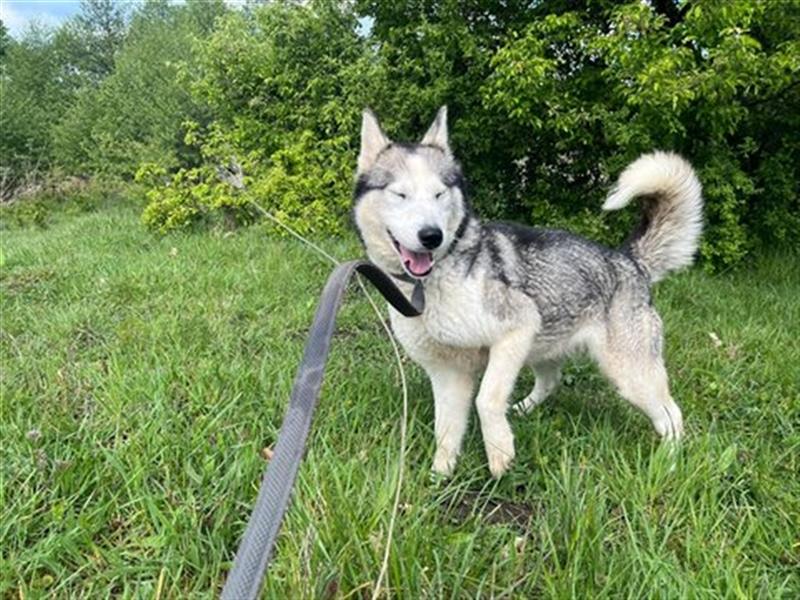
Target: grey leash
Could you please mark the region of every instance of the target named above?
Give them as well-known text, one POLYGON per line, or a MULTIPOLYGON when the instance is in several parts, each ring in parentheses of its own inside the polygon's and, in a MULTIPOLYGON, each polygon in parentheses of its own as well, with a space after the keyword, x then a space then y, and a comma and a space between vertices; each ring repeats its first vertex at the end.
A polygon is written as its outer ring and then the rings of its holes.
POLYGON ((303 358, 296 375, 288 410, 284 419, 273 455, 264 474, 254 508, 246 527, 221 595, 222 600, 242 600, 258 598, 271 553, 287 507, 291 492, 305 448, 313 414, 317 404, 336 316, 347 284, 355 270, 365 276, 395 309, 407 317, 419 316, 424 308, 424 298, 421 284, 416 281, 411 303, 385 273, 369 261, 355 260, 338 265, 330 276, 323 291, 306 344, 303 358))

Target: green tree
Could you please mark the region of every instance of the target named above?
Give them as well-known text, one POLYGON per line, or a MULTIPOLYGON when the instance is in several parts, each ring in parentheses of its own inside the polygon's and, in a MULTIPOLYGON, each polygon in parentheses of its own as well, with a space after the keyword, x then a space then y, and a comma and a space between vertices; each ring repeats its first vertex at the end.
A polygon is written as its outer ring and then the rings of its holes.
POLYGON ((10 35, 6 26, 0 18, 0 65, 4 65, 7 51, 10 45, 12 40, 10 35))
POLYGON ((357 34, 358 22, 354 13, 334 1, 309 3, 277 2, 226 15, 202 48, 193 93, 215 116, 207 126, 197 122, 188 138, 199 145, 207 167, 178 170, 168 185, 155 189, 144 220, 151 226, 164 230, 207 218, 220 209, 228 222, 238 210, 243 221, 251 218, 242 198, 217 180, 216 165, 225 164, 234 156, 242 163, 252 190, 263 204, 303 231, 341 232, 348 209, 352 159, 359 115, 365 99, 362 86, 370 72, 366 40, 357 34))
POLYGON ((607 8, 597 20, 589 11, 557 9, 536 19, 522 34, 508 40, 492 59, 493 73, 481 90, 486 105, 502 111, 525 139, 518 142, 526 169, 521 205, 534 217, 579 216, 597 207, 598 187, 606 186, 623 165, 641 152, 655 148, 674 149, 688 156, 698 167, 705 186, 707 227, 702 254, 713 262, 735 264, 760 240, 756 233, 786 239, 798 236, 797 195, 789 192, 788 180, 797 182, 800 145, 797 114, 790 107, 800 102, 799 5, 739 0, 687 4, 631 2, 607 8), (779 229, 762 227, 773 213, 790 219, 779 229), (782 135, 773 134, 777 125, 782 135))
POLYGON ((370 93, 369 105, 379 113, 384 124, 390 131, 401 138, 412 139, 423 131, 439 106, 447 103, 452 124, 452 138, 460 159, 466 164, 474 202, 487 217, 519 218, 521 213, 514 210, 518 167, 514 160, 520 153, 514 144, 512 125, 496 107, 483 103, 480 92, 481 86, 492 73, 491 59, 505 39, 515 35, 537 16, 528 1, 516 0, 500 3, 446 0, 441 2, 408 0, 392 3, 381 0, 358 0, 356 7, 362 17, 372 19, 371 46, 375 53, 378 80, 370 93))
POLYGON ((71 69, 85 78, 87 82, 96 85, 113 73, 117 54, 123 46, 127 32, 127 23, 131 4, 111 0, 81 0, 81 11, 65 24, 59 32, 62 38, 63 50, 68 59, 71 69))
POLYGON ((2 32, 3 59, 1 76, 2 96, 0 113, 3 135, 0 144, 0 167, 4 184, 2 193, 7 194, 21 181, 60 163, 70 163, 71 156, 62 154, 54 142, 54 133, 65 114, 76 104, 85 105, 87 87, 95 86, 113 71, 115 56, 124 38, 126 6, 108 0, 87 0, 82 3, 80 13, 60 28, 54 29, 37 24, 30 26, 18 43, 2 32))
POLYGON ((61 66, 53 45, 53 31, 35 23, 23 35, 19 41, 6 38, 0 76, 0 129, 3 133, 0 137, 0 177, 3 181, 3 193, 7 194, 19 182, 33 171, 43 170, 50 166, 53 158, 50 131, 51 123, 65 111, 70 100, 69 91, 60 86, 59 77, 61 66))
POLYGON ((157 163, 166 168, 171 169, 198 162, 199 156, 195 149, 185 144, 184 121, 208 121, 202 107, 189 92, 189 82, 196 67, 197 48, 213 26, 213 15, 220 16, 226 11, 223 2, 203 3, 201 12, 197 3, 182 6, 152 1, 146 3, 131 15, 130 27, 122 47, 117 50, 113 72, 95 86, 87 86, 79 93, 75 103, 54 130, 56 149, 61 161, 69 170, 90 173, 101 173, 131 178, 142 163, 157 163))

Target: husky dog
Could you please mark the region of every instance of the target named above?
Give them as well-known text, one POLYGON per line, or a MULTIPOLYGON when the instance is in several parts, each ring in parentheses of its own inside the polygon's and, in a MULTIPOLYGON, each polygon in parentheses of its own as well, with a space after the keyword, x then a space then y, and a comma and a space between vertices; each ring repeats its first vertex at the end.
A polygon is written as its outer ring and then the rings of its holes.
POLYGON ((422 317, 406 318, 390 308, 392 327, 409 356, 429 374, 434 396, 436 449, 432 470, 446 476, 453 472, 465 432, 477 374, 484 370, 475 401, 491 474, 500 478, 514 457, 514 439, 507 417, 508 402, 520 370, 528 364, 535 373, 535 388, 516 407, 525 413, 543 401, 558 385, 562 360, 574 350, 587 350, 623 397, 646 414, 663 439, 679 439, 683 428, 681 411, 671 397, 662 352, 662 322, 651 303, 650 286, 671 271, 691 264, 702 228, 701 186, 690 164, 675 154, 657 152, 643 155, 625 169, 602 207, 607 210, 621 209, 636 197, 643 197, 643 220, 621 249, 610 249, 567 232, 503 223, 482 223, 471 211, 465 196, 463 175, 449 145, 446 107, 442 107, 419 144, 390 142, 371 111, 364 111, 354 197, 354 219, 369 258, 389 274, 407 295, 424 289, 425 307, 422 317))

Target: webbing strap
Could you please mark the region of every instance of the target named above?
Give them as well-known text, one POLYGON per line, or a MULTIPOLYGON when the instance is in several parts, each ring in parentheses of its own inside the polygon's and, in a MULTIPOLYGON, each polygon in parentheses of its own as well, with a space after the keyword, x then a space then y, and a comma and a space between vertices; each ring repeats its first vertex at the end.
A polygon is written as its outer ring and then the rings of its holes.
POLYGON ((313 414, 317 405, 335 321, 347 285, 355 270, 365 276, 380 292, 393 307, 406 317, 420 316, 423 306, 419 298, 414 298, 416 305, 412 304, 385 273, 369 261, 356 260, 338 265, 329 278, 322 294, 306 344, 303 358, 296 375, 288 410, 281 427, 277 443, 264 475, 253 511, 248 522, 221 595, 222 600, 257 599, 275 541, 282 522, 305 448, 313 414))

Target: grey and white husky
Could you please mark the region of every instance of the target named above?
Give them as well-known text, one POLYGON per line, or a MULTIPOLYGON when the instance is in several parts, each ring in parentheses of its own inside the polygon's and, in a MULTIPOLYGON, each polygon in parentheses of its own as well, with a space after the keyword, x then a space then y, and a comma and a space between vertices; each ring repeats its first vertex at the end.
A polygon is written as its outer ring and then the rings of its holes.
POLYGON ((542 402, 558 386, 563 358, 577 349, 587 350, 626 400, 646 413, 663 439, 677 439, 683 431, 681 411, 670 395, 662 351, 662 323, 651 302, 650 285, 693 261, 702 227, 701 186, 690 164, 675 154, 657 152, 643 155, 625 169, 602 207, 607 210, 621 209, 637 196, 643 199, 643 223, 620 249, 610 249, 563 231, 527 227, 513 224, 481 222, 468 206, 461 169, 449 145, 446 107, 442 107, 419 144, 392 143, 371 112, 364 111, 354 199, 354 217, 369 258, 390 274, 407 294, 424 289, 425 307, 422 317, 406 318, 390 308, 392 327, 409 356, 428 373, 434 394, 436 450, 432 470, 449 476, 453 470, 465 435, 477 374, 484 371, 475 401, 491 474, 500 478, 514 457, 514 439, 507 417, 508 402, 520 370, 528 364, 535 373, 535 388, 516 407, 524 413, 542 402))

